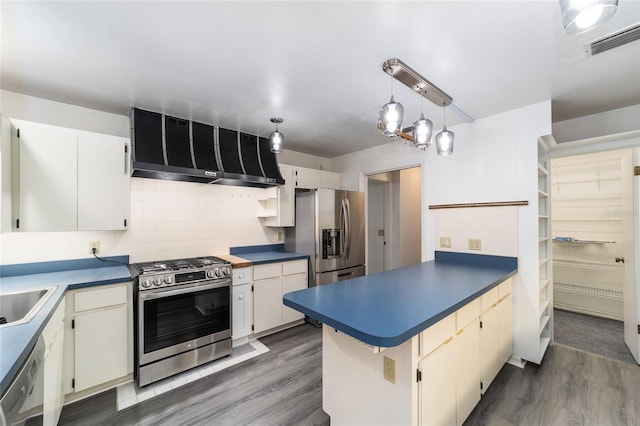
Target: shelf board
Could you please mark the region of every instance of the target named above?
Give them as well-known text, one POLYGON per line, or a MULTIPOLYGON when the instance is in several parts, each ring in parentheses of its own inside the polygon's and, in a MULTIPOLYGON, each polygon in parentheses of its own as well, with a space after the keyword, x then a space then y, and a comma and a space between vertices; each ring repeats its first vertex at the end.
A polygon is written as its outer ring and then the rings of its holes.
POLYGON ((541 219, 548 219, 549 217, 549 215, 538 215, 538 218, 541 219))
POLYGON ((543 333, 546 327, 549 322, 550 316, 548 315, 543 315, 540 320, 540 329, 539 327, 540 333, 543 333))
POLYGON ((545 176, 549 176, 549 172, 547 168, 546 168, 540 163, 538 163, 538 168, 539 172, 540 172, 545 176))
POLYGON ((614 244, 617 242, 613 241, 609 241, 591 240, 580 240, 576 239, 568 240, 564 240, 556 238, 555 239, 554 237, 553 242, 564 244, 577 245, 596 244, 600 245, 609 244, 614 244))
POLYGON ((540 311, 543 313, 546 312, 546 311, 549 306, 550 302, 549 300, 546 300, 542 302, 541 309, 540 311))
POLYGON ((575 285, 556 282, 554 284, 554 290, 563 291, 572 294, 577 294, 603 298, 617 300, 623 300, 623 291, 618 291, 592 287, 575 285))
POLYGON ((548 199, 549 195, 548 193, 543 191, 539 189, 538 190, 539 196, 547 197, 548 199))
POLYGON ((554 259, 553 266, 573 268, 582 269, 587 269, 605 271, 623 271, 624 265, 623 263, 599 262, 591 261, 591 262, 575 260, 570 260, 554 259))

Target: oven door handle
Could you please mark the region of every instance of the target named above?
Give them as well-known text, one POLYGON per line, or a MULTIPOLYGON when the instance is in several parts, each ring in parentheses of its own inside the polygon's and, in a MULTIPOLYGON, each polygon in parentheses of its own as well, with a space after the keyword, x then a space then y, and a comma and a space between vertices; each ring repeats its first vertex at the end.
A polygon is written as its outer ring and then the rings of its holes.
POLYGON ((187 288, 183 288, 168 290, 156 290, 149 292, 141 292, 139 295, 140 298, 144 300, 149 300, 176 295, 191 293, 203 290, 226 287, 226 286, 230 287, 231 283, 226 281, 223 283, 215 283, 204 285, 198 285, 188 286, 187 288))

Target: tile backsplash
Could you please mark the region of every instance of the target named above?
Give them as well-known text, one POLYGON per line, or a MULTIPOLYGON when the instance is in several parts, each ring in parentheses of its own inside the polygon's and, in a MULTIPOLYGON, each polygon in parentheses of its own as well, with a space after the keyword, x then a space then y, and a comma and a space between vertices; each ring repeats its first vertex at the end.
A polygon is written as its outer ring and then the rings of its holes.
POLYGON ((231 246, 270 244, 278 243, 278 232, 282 229, 265 227, 257 217, 260 213, 261 206, 258 200, 266 196, 265 189, 138 178, 131 178, 129 230, 123 231, 24 233, 18 232, 1 234, 1 264, 11 264, 92 257, 89 253, 89 241, 100 241, 100 256, 129 255, 131 262, 136 262, 207 255, 226 254, 231 246))

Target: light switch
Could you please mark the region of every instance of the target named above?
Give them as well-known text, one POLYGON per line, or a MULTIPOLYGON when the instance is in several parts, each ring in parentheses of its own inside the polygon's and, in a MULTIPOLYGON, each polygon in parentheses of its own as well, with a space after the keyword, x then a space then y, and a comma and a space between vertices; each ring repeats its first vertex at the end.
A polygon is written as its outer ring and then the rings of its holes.
POLYGON ((469 250, 481 250, 481 239, 469 239, 468 242, 469 250))
POLYGON ((441 237, 440 240, 440 247, 443 248, 451 248, 451 238, 449 237, 441 237))

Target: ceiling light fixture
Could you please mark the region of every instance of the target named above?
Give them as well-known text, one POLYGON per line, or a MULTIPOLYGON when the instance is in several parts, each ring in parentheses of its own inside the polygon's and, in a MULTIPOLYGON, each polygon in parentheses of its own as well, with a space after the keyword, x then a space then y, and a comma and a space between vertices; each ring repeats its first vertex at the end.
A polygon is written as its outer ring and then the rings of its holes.
POLYGON ((446 105, 443 104, 443 116, 444 114, 443 123, 443 130, 435 136, 435 140, 437 151, 438 156, 445 156, 449 155, 453 153, 454 133, 446 128, 446 105))
POLYGON ((420 96, 421 102, 421 113, 420 117, 417 121, 413 123, 412 131, 413 141, 413 145, 418 148, 425 149, 431 145, 431 140, 433 125, 432 121, 428 119, 425 119, 423 112, 423 102, 424 96, 420 96))
MULTIPOLYGON (((454 106, 452 97, 433 84, 399 59, 393 58, 383 62, 383 71, 404 84, 421 96, 421 114, 419 119, 415 121, 411 127, 401 129, 403 107, 394 100, 392 91, 391 100, 380 109, 379 114, 378 128, 382 130, 385 135, 395 138, 400 138, 410 141, 413 146, 424 150, 431 145, 431 137, 433 129, 433 124, 431 120, 425 119, 423 111, 423 97, 444 108, 450 105, 454 106), (387 114, 392 111, 390 119, 387 114), (399 120, 397 113, 398 109, 400 113, 399 120), (391 121, 394 126, 389 126, 391 121)), ((438 155, 450 155, 453 151, 453 145, 454 133, 448 130, 445 123, 442 131, 436 137, 436 142, 438 155)), ((473 122, 472 118, 460 110, 456 108, 466 122, 473 122)))
POLYGON ((570 35, 585 32, 603 23, 612 17, 615 13, 617 9, 618 0, 560 0, 560 6, 565 32, 570 35))
POLYGON ((278 124, 283 123, 283 119, 279 117, 274 117, 269 120, 275 124, 275 130, 270 134, 269 139, 271 152, 276 153, 281 153, 283 149, 284 141, 284 137, 282 133, 278 131, 278 124))
POLYGON ((379 118, 382 128, 384 134, 388 136, 394 136, 396 132, 401 130, 404 110, 403 106, 399 103, 395 101, 393 94, 393 76, 391 79, 391 94, 390 101, 381 107, 379 114, 379 118))

